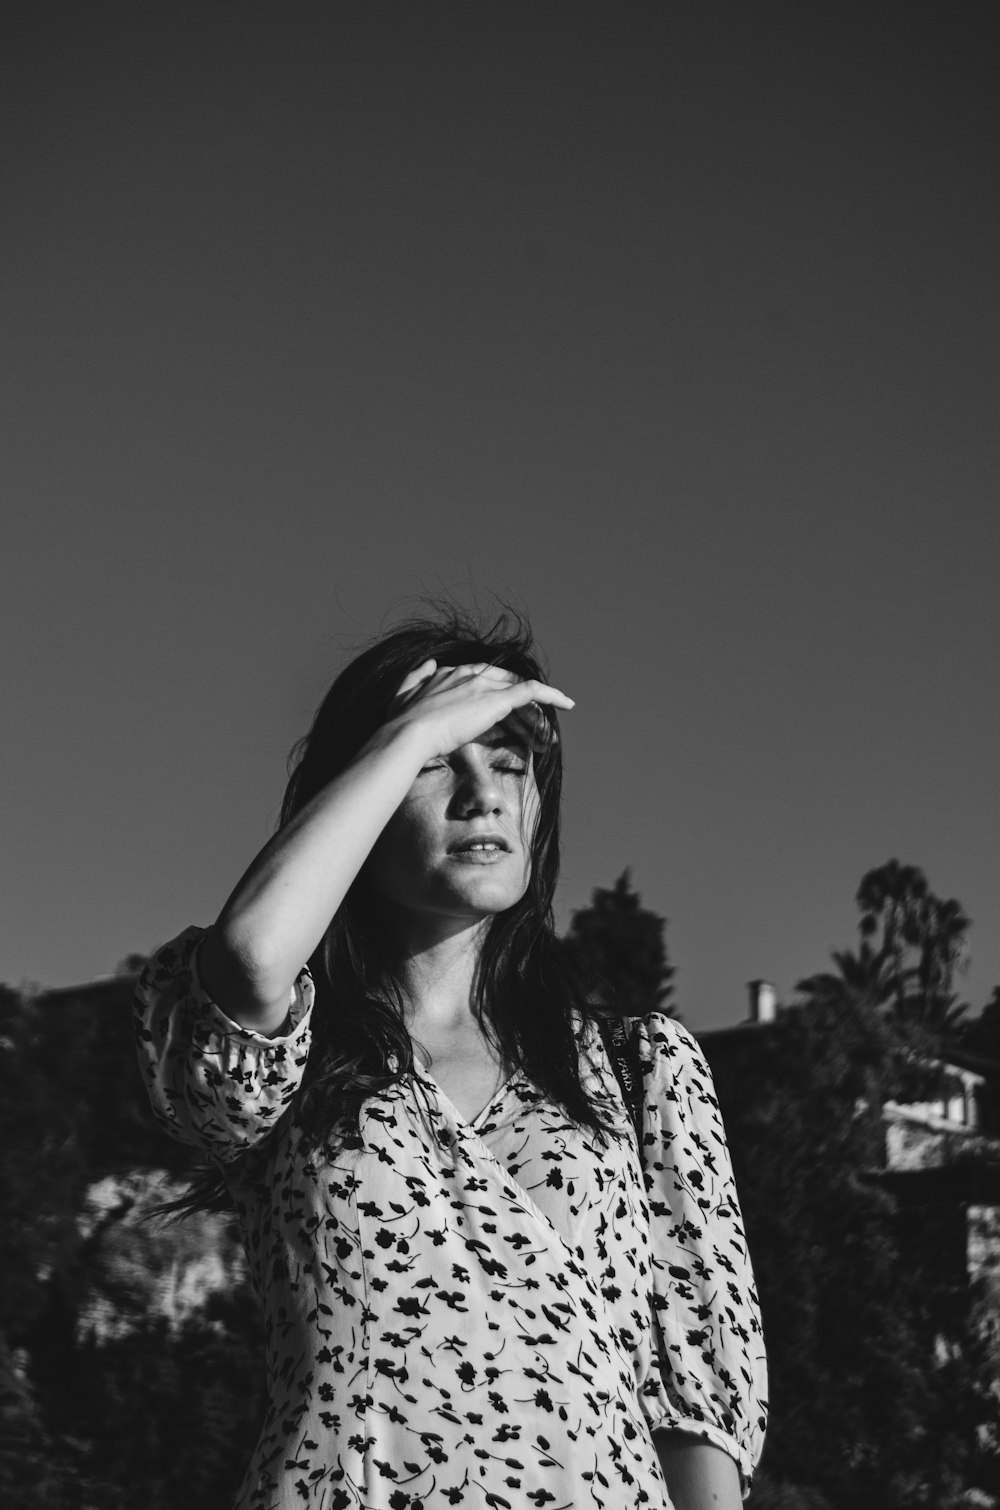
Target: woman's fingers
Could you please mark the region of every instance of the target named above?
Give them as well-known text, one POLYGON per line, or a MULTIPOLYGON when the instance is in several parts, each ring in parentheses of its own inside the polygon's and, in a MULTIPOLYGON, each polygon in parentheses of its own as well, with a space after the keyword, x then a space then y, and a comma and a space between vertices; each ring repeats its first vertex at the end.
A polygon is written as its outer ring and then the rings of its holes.
POLYGON ((397 690, 396 696, 400 697, 410 692, 432 676, 437 668, 437 661, 431 657, 409 673, 397 690))
POLYGON ((519 682, 516 674, 502 667, 483 663, 458 666, 453 669, 460 684, 477 680, 486 684, 500 686, 509 686, 519 682))
POLYGON ((433 680, 441 675, 437 662, 434 658, 430 658, 411 671, 400 685, 389 706, 391 712, 401 712, 410 707, 425 694, 433 680))
POLYGON ((513 674, 498 667, 493 667, 485 663, 464 664, 457 666, 440 666, 436 659, 430 658, 410 672, 399 687, 396 696, 401 697, 421 687, 430 691, 425 685, 434 679, 441 688, 451 685, 461 685, 482 676, 501 685, 507 685, 518 680, 513 674))
POLYGON ((413 669, 402 683, 390 709, 390 716, 407 719, 418 718, 431 731, 436 750, 445 753, 480 736, 493 726, 507 721, 536 753, 548 748, 558 736, 546 712, 546 707, 571 709, 575 704, 565 693, 536 679, 523 680, 506 668, 482 662, 443 667, 433 657, 413 669))
POLYGON ((512 707, 521 708, 533 702, 543 705, 549 705, 566 710, 574 708, 576 703, 560 690, 547 684, 534 680, 519 681, 511 689, 512 707))

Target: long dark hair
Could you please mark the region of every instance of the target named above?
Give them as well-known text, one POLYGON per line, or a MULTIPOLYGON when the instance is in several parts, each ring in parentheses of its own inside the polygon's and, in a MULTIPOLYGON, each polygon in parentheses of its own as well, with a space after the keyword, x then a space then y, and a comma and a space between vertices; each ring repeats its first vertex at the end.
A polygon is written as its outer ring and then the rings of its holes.
MULTIPOLYGON (((609 1129, 607 1110, 589 1094, 582 1080, 573 1018, 587 1016, 596 997, 591 984, 553 930, 553 898, 558 877, 562 752, 556 711, 544 708, 552 733, 533 759, 540 804, 531 842, 530 879, 518 903, 489 919, 475 974, 473 1010, 509 1068, 519 1069, 573 1119, 602 1135, 609 1129)), ((377 904, 361 874, 352 885, 309 962, 316 989, 312 1047, 294 1115, 309 1148, 333 1147, 356 1141, 361 1103, 414 1072, 413 1045, 405 1023, 405 1001, 397 961, 377 920, 377 904)), ((338 675, 320 705, 309 732, 294 745, 278 828, 284 826, 334 777, 348 766, 383 721, 405 676, 430 657, 447 666, 486 662, 511 671, 522 679, 548 679, 525 616, 506 609, 488 625, 449 604, 428 617, 413 618, 373 642, 338 675)), ((214 1165, 195 1179, 185 1196, 156 1209, 168 1215, 229 1206, 226 1183, 214 1165)), ((254 1150, 236 1161, 254 1160, 254 1150)))
MULTIPOLYGON (((572 1009, 585 1013, 588 993, 575 964, 554 934, 552 907, 558 874, 562 753, 556 713, 546 708, 552 735, 534 757, 540 807, 531 843, 530 879, 519 902, 491 918, 485 931, 475 977, 473 1011, 511 1069, 523 1069, 536 1087, 562 1106, 570 1118, 601 1131, 606 1122, 581 1081, 572 1009)), ((377 907, 362 875, 352 885, 309 963, 317 991, 313 1042, 296 1116, 307 1138, 317 1144, 354 1135, 361 1103, 413 1071, 413 1047, 404 1019, 404 1000, 397 967, 378 922, 377 907)), ((372 643, 337 677, 320 706, 310 731, 295 747, 279 823, 286 823, 350 762, 385 719, 390 704, 407 674, 430 657, 446 667, 487 661, 525 679, 548 679, 525 618, 508 610, 487 625, 450 606, 432 617, 412 619, 372 643)))

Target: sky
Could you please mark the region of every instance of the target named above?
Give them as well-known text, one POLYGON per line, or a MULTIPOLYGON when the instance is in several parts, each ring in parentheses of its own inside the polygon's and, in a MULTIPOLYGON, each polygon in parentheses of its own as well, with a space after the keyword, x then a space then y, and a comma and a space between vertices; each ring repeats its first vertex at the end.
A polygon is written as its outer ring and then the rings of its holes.
POLYGON ((559 925, 628 867, 645 905, 665 917, 679 1011, 697 1029, 741 1019, 749 979, 772 980, 781 1000, 857 938, 854 894, 865 871, 893 857, 922 868, 938 896, 959 898, 973 921, 963 994, 978 1008, 1000 980, 1000 803, 997 796, 1000 515, 1000 46, 992 4, 481 3, 133 4, 27 5, 8 13, 0 85, 0 487, 4 501, 0 604, 3 818, 0 980, 58 986, 104 974, 194 922, 209 923, 277 818, 289 749, 345 659, 424 596, 447 593, 488 613, 498 598, 528 611, 557 685, 577 700, 563 720, 567 791, 559 925))

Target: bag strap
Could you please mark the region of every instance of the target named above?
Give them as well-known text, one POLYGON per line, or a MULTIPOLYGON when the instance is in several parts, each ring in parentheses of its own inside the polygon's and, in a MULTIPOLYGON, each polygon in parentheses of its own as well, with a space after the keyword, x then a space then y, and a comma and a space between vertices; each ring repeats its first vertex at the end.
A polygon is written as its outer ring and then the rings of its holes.
POLYGON ((644 1108, 642 1067, 639 1051, 639 1018, 629 1018, 598 1016, 597 1021, 603 1044, 620 1089, 624 1105, 629 1114, 635 1134, 637 1147, 641 1156, 644 1136, 643 1117, 644 1108))

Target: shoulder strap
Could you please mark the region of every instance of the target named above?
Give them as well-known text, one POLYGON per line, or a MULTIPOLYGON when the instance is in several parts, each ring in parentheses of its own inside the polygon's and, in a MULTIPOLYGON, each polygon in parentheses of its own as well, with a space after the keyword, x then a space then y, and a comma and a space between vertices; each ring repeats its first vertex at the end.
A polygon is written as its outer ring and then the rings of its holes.
POLYGON ((608 1017, 599 1015, 597 1021, 604 1047, 621 1091, 623 1101, 632 1123, 640 1156, 643 1144, 643 1079, 638 1040, 639 1018, 608 1017))

